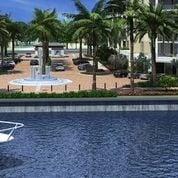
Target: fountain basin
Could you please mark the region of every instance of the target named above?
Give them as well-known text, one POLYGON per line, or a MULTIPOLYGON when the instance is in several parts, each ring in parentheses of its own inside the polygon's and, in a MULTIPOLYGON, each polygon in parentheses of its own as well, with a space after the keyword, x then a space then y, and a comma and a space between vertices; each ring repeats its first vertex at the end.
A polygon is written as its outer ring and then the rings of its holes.
POLYGON ((72 81, 68 79, 63 79, 52 77, 47 76, 43 75, 43 76, 33 79, 35 78, 26 78, 18 79, 10 81, 11 86, 12 85, 23 86, 36 86, 34 87, 39 86, 55 86, 66 85, 72 83, 72 81))

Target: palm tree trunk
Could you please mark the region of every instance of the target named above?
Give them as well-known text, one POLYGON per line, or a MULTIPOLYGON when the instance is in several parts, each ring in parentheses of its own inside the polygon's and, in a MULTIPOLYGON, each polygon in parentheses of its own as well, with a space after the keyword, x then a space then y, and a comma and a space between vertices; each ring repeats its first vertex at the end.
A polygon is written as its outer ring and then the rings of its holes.
POLYGON ((51 63, 49 55, 49 42, 47 40, 46 45, 46 64, 50 64, 51 63))
POLYGON ((156 47, 155 49, 156 43, 156 39, 154 36, 151 40, 151 50, 152 64, 152 81, 155 82, 156 82, 156 47))
POLYGON ((7 44, 5 44, 4 49, 4 55, 7 56, 7 44))
POLYGON ((66 49, 70 48, 69 47, 68 43, 66 43, 66 49))
POLYGON ((79 58, 82 59, 82 39, 81 37, 80 42, 79 54, 79 58))
POLYGON ((43 41, 42 45, 43 49, 43 57, 42 70, 42 74, 45 75, 46 71, 45 72, 45 67, 48 59, 47 52, 48 48, 47 50, 48 46, 48 42, 47 41, 43 41))
POLYGON ((97 85, 96 82, 97 84, 96 77, 97 67, 98 69, 97 65, 98 66, 97 56, 96 55, 97 47, 95 44, 93 47, 94 50, 92 51, 94 52, 93 59, 93 77, 92 90, 96 90, 97 89, 97 85))
POLYGON ((134 93, 134 31, 133 33, 134 29, 134 25, 133 18, 131 18, 130 21, 130 57, 131 71, 130 84, 132 93, 134 93))
POLYGON ((16 39, 12 38, 12 59, 14 62, 15 58, 15 40, 16 39))
POLYGON ((4 59, 4 47, 2 43, 1 45, 1 60, 2 60, 1 64, 3 67, 4 59))
POLYGON ((172 57, 173 57, 177 56, 175 54, 175 35, 173 33, 172 42, 172 57))
POLYGON ((88 40, 87 45, 87 56, 89 56, 90 50, 89 48, 91 47, 89 47, 90 45, 88 40))

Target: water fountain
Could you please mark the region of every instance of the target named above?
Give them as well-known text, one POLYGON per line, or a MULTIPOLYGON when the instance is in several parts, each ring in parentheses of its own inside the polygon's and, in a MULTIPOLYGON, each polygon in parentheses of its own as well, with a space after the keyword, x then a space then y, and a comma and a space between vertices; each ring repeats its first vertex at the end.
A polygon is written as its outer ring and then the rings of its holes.
POLYGON ((66 85, 73 82, 71 80, 67 79, 58 78, 51 76, 51 66, 46 66, 45 74, 42 74, 43 57, 43 53, 41 48, 40 47, 38 51, 39 61, 39 66, 31 66, 31 76, 29 78, 25 78, 13 80, 9 82, 11 85, 24 86, 34 86, 40 88, 38 87, 47 86, 55 86, 66 85))

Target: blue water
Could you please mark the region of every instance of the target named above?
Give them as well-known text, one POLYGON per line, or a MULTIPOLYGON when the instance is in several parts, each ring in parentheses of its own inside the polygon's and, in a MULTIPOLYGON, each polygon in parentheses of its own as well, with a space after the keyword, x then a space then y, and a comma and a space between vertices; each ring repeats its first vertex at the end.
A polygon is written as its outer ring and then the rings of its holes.
POLYGON ((48 114, 44 113, 32 114, 0 114, 0 120, 13 121, 21 122, 25 124, 24 128, 16 132, 14 141, 0 145, 0 178, 60 178, 150 178, 169 178, 178 177, 178 112, 134 112, 120 113, 122 112, 112 113, 67 113, 63 114, 59 113, 48 114))

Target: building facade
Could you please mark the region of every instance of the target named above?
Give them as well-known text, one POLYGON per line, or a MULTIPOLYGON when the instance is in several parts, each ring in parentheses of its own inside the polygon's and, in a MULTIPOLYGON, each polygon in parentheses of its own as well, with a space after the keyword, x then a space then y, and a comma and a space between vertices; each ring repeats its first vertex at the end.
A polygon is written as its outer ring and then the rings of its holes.
MULTIPOLYGON (((170 73, 168 72, 172 70, 171 62, 172 64, 173 60, 174 60, 178 59, 178 39, 177 39, 174 34, 172 37, 173 38, 168 41, 163 40, 163 38, 162 37, 158 37, 156 44, 156 48, 157 66, 157 71, 160 73, 170 73)), ((178 0, 149 0, 151 1, 148 1, 154 5, 158 5, 158 4, 162 5, 165 10, 168 11, 173 10, 178 3, 178 0)))
MULTIPOLYGON (((156 42, 156 53, 157 71, 159 73, 171 73, 172 71, 172 64, 173 60, 178 60, 178 37, 174 37, 176 36, 174 34, 171 39, 168 41, 163 40, 163 38, 159 36, 156 42)), ((135 52, 137 56, 140 52, 141 52, 150 57, 151 57, 150 42, 150 41, 147 35, 141 40, 143 41, 139 42, 137 41, 135 44, 135 52)), ((158 5, 158 4, 162 5, 165 10, 168 11, 173 10, 178 3, 178 0, 144 0, 145 3, 151 3, 154 5, 158 5)))

